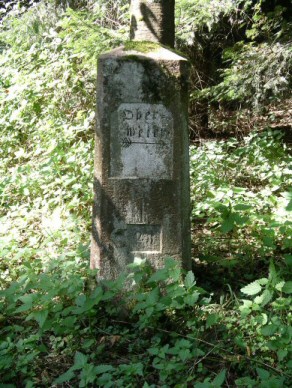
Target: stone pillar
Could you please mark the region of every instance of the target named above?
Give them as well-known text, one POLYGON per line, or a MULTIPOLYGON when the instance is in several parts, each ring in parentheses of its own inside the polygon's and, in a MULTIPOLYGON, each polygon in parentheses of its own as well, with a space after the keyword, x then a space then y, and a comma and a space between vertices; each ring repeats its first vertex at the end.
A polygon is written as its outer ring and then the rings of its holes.
POLYGON ((115 278, 126 269, 126 265, 133 262, 135 258, 146 259, 157 269, 163 266, 165 258, 172 257, 178 260, 186 270, 190 268, 190 213, 188 135, 188 95, 187 91, 188 73, 188 63, 186 59, 156 44, 149 44, 141 42, 130 42, 128 47, 120 47, 100 57, 98 67, 98 90, 94 188, 93 233, 91 252, 91 268, 99 268, 99 278, 115 278))
POLYGON ((143 41, 154 41, 170 47, 174 47, 175 30, 174 23, 174 16, 175 0, 131 0, 131 27, 130 36, 132 40, 143 41))

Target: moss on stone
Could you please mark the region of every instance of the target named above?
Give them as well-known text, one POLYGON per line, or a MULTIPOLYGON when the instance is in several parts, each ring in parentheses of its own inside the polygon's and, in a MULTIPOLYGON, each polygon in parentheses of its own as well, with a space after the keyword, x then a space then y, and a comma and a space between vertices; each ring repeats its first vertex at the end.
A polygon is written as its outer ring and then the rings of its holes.
POLYGON ((183 53, 180 51, 170 47, 163 45, 162 44, 150 41, 127 41, 124 45, 124 51, 134 51, 142 53, 150 53, 148 52, 159 50, 161 47, 166 49, 188 60, 188 59, 185 53, 183 53))
POLYGON ((152 51, 158 50, 162 46, 158 43, 149 41, 129 41, 124 44, 124 51, 134 51, 144 53, 148 53, 152 51))

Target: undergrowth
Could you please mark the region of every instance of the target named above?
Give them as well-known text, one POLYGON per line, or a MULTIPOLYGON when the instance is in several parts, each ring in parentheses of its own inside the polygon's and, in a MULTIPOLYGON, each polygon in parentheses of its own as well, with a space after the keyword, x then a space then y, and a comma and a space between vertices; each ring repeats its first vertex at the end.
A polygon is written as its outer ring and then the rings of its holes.
POLYGON ((93 136, 96 72, 94 59, 103 49, 120 44, 125 38, 124 21, 127 17, 127 2, 119 1, 114 8, 118 22, 113 27, 110 9, 97 2, 90 13, 69 10, 65 13, 49 2, 36 5, 24 13, 14 11, 13 17, 4 20, 0 36, 2 51, 0 55, 0 126, 1 130, 0 195, 0 379, 2 386, 19 387, 59 386, 144 387, 193 387, 202 388, 227 386, 258 387, 288 387, 291 379, 291 263, 291 172, 289 168, 291 158, 280 131, 267 131, 253 134, 241 140, 233 139, 223 142, 211 142, 191 149, 191 177, 194 271, 184 274, 171 258, 166 260, 165 267, 154 273, 146 262, 132 263, 127 274, 116 281, 95 284, 96 273, 88 270, 93 167, 93 136), (131 291, 123 289, 125 283, 129 285, 131 291))

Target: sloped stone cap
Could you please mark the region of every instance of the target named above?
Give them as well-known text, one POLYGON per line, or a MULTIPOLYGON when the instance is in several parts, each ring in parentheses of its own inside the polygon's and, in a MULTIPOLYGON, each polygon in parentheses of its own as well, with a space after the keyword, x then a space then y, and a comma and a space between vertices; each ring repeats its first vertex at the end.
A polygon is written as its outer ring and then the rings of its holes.
POLYGON ((100 56, 101 58, 114 57, 118 58, 119 57, 130 57, 128 58, 140 57, 147 58, 155 60, 184 61, 188 62, 188 59, 177 53, 173 50, 170 50, 161 45, 151 42, 130 42, 129 47, 125 46, 121 46, 103 54, 100 56), (137 46, 137 49, 134 47, 137 46))

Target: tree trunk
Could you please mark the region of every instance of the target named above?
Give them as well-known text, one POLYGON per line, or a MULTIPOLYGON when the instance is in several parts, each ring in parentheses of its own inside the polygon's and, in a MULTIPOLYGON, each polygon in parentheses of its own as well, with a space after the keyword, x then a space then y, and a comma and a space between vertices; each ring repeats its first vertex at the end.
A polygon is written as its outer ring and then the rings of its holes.
POLYGON ((174 16, 175 0, 131 0, 131 31, 130 36, 132 40, 147 41, 152 41, 157 42, 174 48, 174 16))

